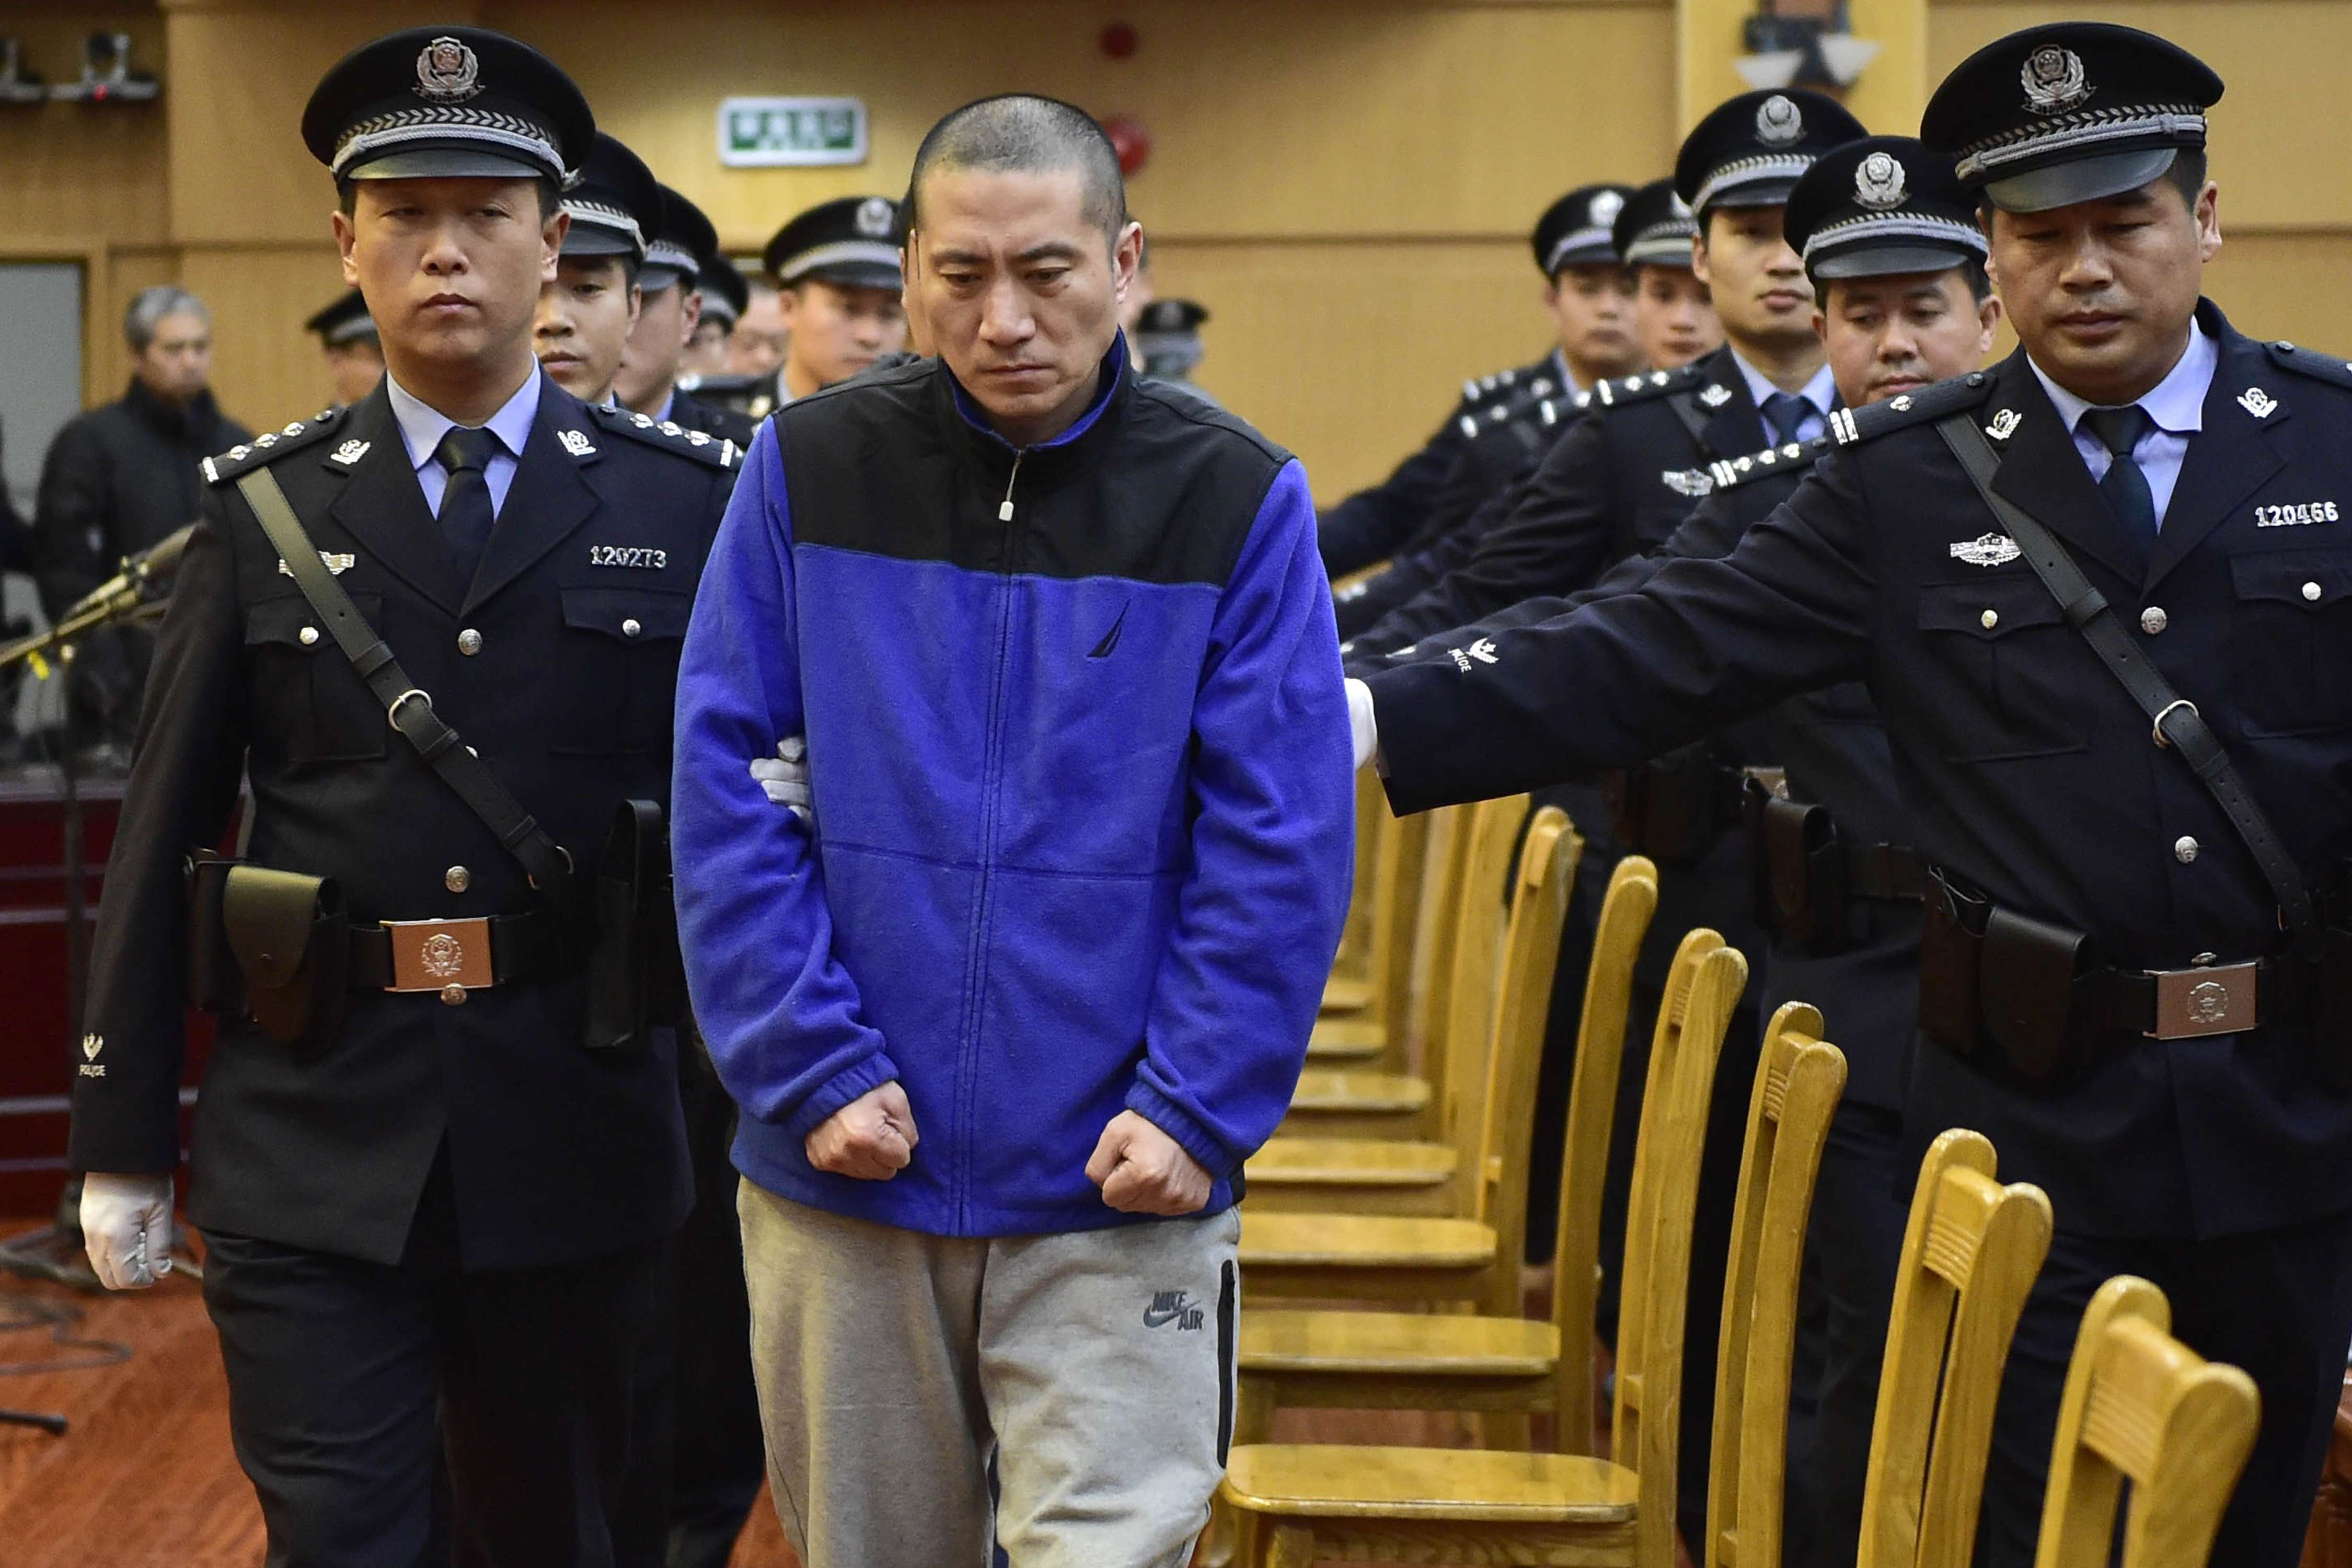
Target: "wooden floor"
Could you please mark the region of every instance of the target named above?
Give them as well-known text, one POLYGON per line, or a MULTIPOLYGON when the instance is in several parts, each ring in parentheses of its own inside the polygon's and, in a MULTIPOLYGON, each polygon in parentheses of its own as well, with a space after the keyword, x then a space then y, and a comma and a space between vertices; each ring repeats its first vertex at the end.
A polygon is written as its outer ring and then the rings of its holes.
MULTIPOLYGON (((173 1279, 139 1295, 99 1298, 0 1277, 0 1321, 13 1321, 25 1302, 79 1311, 72 1337, 118 1342, 132 1352, 121 1364, 0 1377, 0 1407, 63 1415, 71 1425, 62 1437, 25 1426, 0 1424, 0 1561, 12 1568, 257 1568, 263 1558, 263 1532, 252 1492, 236 1466, 228 1437, 226 1389, 216 1343, 194 1283, 173 1279)), ((1287 1440, 1463 1444, 1468 1441, 1467 1423, 1444 1415, 1284 1413, 1276 1436, 1287 1440)), ((732 1559, 731 1568, 799 1568, 763 1497, 732 1559)), ((91 1353, 56 1346, 45 1326, 0 1332, 0 1364, 82 1359, 91 1353)))

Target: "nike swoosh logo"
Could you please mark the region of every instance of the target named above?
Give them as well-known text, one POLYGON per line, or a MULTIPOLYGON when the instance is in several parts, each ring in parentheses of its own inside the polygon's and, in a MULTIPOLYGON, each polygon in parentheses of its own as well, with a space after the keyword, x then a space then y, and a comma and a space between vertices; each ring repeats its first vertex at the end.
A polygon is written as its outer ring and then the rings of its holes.
POLYGON ((1087 657, 1094 659, 1107 658, 1118 646, 1122 633, 1127 606, 1123 605, 1119 614, 1113 626, 1087 657))
POLYGON ((1175 1321, 1186 1310, 1185 1305, 1163 1311, 1148 1309, 1142 1317, 1145 1327, 1155 1329, 1175 1321))

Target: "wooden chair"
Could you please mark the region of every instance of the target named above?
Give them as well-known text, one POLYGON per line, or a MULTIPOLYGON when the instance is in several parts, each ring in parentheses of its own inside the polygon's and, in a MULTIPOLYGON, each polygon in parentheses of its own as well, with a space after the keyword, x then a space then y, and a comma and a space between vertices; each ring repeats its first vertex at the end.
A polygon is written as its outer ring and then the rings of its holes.
POLYGON ((1727 1265, 1709 1464, 1708 1515, 1700 1568, 1779 1568, 1781 1558, 1787 1456, 1786 1441, 1801 1264, 1822 1149, 1845 1081, 1843 1055, 1819 1039, 1822 1021, 1816 1008, 1794 1002, 1781 1005, 1768 1027, 1750 1110, 1727 1265))
POLYGON ((1902 1248, 1875 1413, 1864 1497, 1858 1568, 1966 1568, 1971 1559, 1998 1392, 2015 1325, 2049 1247, 2053 1216, 2047 1198, 2037 1186, 1997 1184, 1995 1151, 1983 1135, 1957 1128, 1938 1135, 1923 1160, 1902 1248))
POLYGON ((1474 1052, 1484 1047, 1490 1022, 1500 948, 1507 917, 1504 903, 1516 848, 1531 803, 1521 795, 1472 806, 1463 853, 1447 864, 1439 892, 1451 914, 1452 936, 1444 954, 1450 980, 1432 1014, 1420 1074, 1308 1068, 1301 1076, 1281 1130, 1284 1134, 1310 1137, 1372 1137, 1444 1140, 1447 1135, 1436 1087, 1447 1081, 1449 1055, 1459 1042, 1474 1052))
POLYGON ((1400 819, 1391 816, 1379 831, 1378 866, 1371 893, 1372 915, 1366 979, 1370 986, 1367 1005, 1353 1014, 1319 1018, 1310 1036, 1307 1053, 1311 1062, 1365 1064, 1377 1061, 1391 1070, 1402 1071, 1419 920, 1433 814, 1424 813, 1400 819))
POLYGON ((1320 1006, 1325 1015, 1357 1013, 1370 1004, 1372 992, 1370 976, 1374 883, 1377 879, 1381 837, 1391 817, 1377 772, 1368 767, 1358 771, 1356 782, 1356 845, 1349 912, 1320 1006))
POLYGON ((2108 1568, 2123 1481, 2132 1482, 2120 1568, 2206 1568, 2219 1524, 2253 1442, 2259 1421, 2259 1397, 2252 1379, 2237 1367, 2207 1362, 2170 1335, 2169 1302, 2157 1285, 2122 1275, 2101 1286, 2084 1314, 2063 1395, 2035 1568, 2108 1568))
MULTIPOLYGON (((1580 1454, 1305 1445, 1248 1445, 1234 1449, 1220 1499, 1239 1516, 1241 1561, 1256 1568, 1303 1568, 1319 1559, 1673 1568, 1682 1335, 1698 1163, 1721 1039, 1746 977, 1746 961, 1711 932, 1693 931, 1679 950, 1664 1011, 1680 1026, 1659 1029, 1646 1087, 1629 1215, 1616 1389, 1615 1441, 1622 1464, 1580 1454)), ((1814 1123, 1773 1166, 1795 1174, 1816 1160, 1835 1096, 1810 1088, 1793 1099, 1783 1080, 1780 1115, 1796 1104, 1814 1123)), ((1837 1056, 1822 1047, 1803 1071, 1809 1086, 1837 1056)))
MULTIPOLYGON (((1425 1140, 1277 1133, 1244 1166, 1250 1212, 1353 1213, 1476 1217, 1480 1215, 1477 1163, 1494 1073, 1504 1065, 1490 1050, 1453 1050, 1437 1041, 1427 1053, 1435 1069, 1441 1136, 1425 1140)), ((1457 964, 1455 942, 1439 943, 1452 973, 1423 986, 1423 993, 1452 1009, 1453 995, 1473 996, 1451 1021, 1447 1032, 1492 1031, 1489 959, 1483 943, 1474 944, 1457 964)), ((1433 836, 1469 850, 1474 832, 1444 821, 1433 826, 1433 836)), ((1582 855, 1582 841, 1570 826, 1565 837, 1570 894, 1582 855)), ((1464 864, 1458 859, 1443 873, 1448 882, 1461 882, 1464 864)), ((1641 919, 1654 903, 1654 870, 1638 858, 1634 863, 1651 878, 1652 895, 1641 919)), ((1549 990, 1552 976, 1548 969, 1525 977, 1549 990)), ((1541 1051, 1540 1033, 1530 1043, 1541 1051)))
MULTIPOLYGON (((1521 853, 1493 1022, 1475 1050, 1460 1037, 1452 1051, 1456 1082, 1475 1077, 1475 1089, 1464 1089, 1454 1109, 1468 1159, 1455 1177, 1475 1201, 1462 1217, 1418 1217, 1358 1214, 1260 1212, 1244 1204, 1240 1253, 1245 1291, 1260 1297, 1320 1297, 1424 1303, 1438 1300, 1483 1301, 1503 1314, 1517 1310, 1518 1263, 1524 1246, 1527 1162, 1551 979, 1580 845, 1557 807, 1536 816, 1521 853)), ((1484 813, 1480 832, 1508 821, 1509 812, 1484 813)))

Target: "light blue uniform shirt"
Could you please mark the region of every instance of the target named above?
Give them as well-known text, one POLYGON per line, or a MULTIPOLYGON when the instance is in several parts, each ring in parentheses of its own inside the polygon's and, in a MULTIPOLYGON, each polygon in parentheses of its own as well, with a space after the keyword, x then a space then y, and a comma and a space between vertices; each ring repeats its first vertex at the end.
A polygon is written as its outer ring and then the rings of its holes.
MULTIPOLYGON (((447 471, 434 455, 444 436, 458 423, 409 395, 387 372, 386 393, 428 508, 436 517, 448 479, 447 471)), ((541 395, 542 374, 535 362, 524 384, 486 424, 500 445, 487 465, 485 478, 496 518, 500 510, 517 468, 519 455, 529 439, 541 395)))
MULTIPOLYGON (((2177 483, 2191 436, 2202 429, 2202 406, 2218 366, 2219 344, 2199 326, 2192 325, 2189 342, 2178 363, 2156 387, 2137 403, 2153 420, 2153 427, 2134 445, 2132 457, 2147 481, 2159 529, 2177 483)), ((2103 479, 2113 461, 2113 455, 2093 432, 2082 426, 2083 415, 2096 407, 2055 384, 2029 356, 2028 363, 2072 437, 2095 483, 2103 479)))
MULTIPOLYGON (((1807 442, 1826 434, 1826 415, 1834 406, 1837 395, 1834 379, 1826 362, 1796 395, 1811 405, 1811 410, 1800 423, 1795 439, 1807 442)), ((1782 391, 1746 361, 1735 349, 1730 353, 1757 405, 1763 447, 1781 445, 1785 437, 1760 413, 1767 399, 1782 391)))

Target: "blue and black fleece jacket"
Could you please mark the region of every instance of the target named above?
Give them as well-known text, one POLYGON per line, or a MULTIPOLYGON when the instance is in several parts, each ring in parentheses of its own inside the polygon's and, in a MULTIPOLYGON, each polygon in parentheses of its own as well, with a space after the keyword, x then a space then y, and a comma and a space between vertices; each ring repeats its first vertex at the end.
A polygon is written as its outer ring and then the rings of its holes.
POLYGON ((1236 418, 1128 374, 1123 341, 1106 358, 1095 405, 1060 437, 1017 450, 992 432, 941 363, 923 361, 793 402, 759 432, 709 559, 680 664, 674 801, 677 909, 695 1010, 722 1080, 743 1110, 734 1159, 747 1178, 784 1197, 841 1214, 948 1237, 1041 1234, 1123 1224, 1084 1173, 1105 1125, 1126 1108, 1160 1125, 1216 1176, 1212 1212, 1235 1201, 1241 1163, 1275 1129, 1293 1092, 1349 899, 1353 834, 1349 732, 1331 602, 1302 467, 1236 418), (879 1183, 815 1172, 803 1155, 804 1136, 836 1110, 894 1078, 906 1089, 920 1138, 909 1167, 879 1183), (767 799, 746 768, 791 734, 806 736, 820 838, 767 799))

